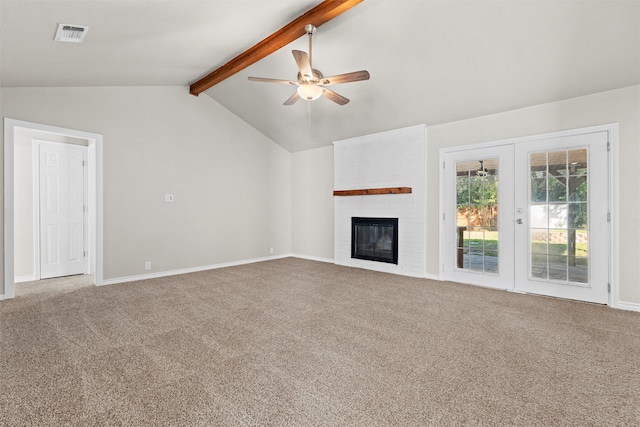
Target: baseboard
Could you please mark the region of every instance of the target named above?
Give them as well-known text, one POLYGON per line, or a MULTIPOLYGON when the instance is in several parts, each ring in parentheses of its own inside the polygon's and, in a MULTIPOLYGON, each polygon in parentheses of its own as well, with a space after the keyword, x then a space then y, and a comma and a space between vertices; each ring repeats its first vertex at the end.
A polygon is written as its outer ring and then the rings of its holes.
POLYGON ((309 256, 298 254, 292 254, 289 256, 296 258, 304 259, 309 260, 321 262, 329 263, 333 264, 334 263, 333 259, 317 257, 309 256))
POLYGON ((616 307, 614 307, 623 310, 631 311, 640 312, 640 303, 635 303, 619 301, 616 307))
POLYGON ((426 273, 424 276, 424 278, 431 280, 440 281, 442 281, 438 274, 430 274, 426 273))
POLYGON ((39 279, 36 279, 35 275, 30 275, 26 276, 21 276, 15 277, 14 282, 15 283, 22 283, 24 282, 35 281, 39 279))
POLYGON ((115 278, 111 279, 105 279, 100 282, 95 284, 99 286, 124 283, 143 280, 159 278, 172 276, 222 268, 242 265, 285 258, 291 256, 289 253, 284 255, 279 255, 252 259, 236 261, 224 263, 202 266, 182 269, 143 274, 139 275, 115 278))

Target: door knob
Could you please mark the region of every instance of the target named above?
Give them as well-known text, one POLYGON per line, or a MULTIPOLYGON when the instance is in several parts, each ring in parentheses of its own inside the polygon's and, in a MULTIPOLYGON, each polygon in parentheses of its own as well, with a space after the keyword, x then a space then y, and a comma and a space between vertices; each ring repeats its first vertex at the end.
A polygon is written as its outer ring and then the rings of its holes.
POLYGON ((519 217, 516 221, 517 224, 523 224, 523 220, 520 218, 519 217))

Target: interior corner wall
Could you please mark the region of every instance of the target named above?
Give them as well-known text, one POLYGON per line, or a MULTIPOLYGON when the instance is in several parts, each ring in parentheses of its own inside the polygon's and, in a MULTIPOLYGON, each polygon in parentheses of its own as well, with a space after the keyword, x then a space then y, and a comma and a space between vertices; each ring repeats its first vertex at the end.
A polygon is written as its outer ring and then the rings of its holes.
MULTIPOLYGON (((427 200, 439 200, 439 152, 442 148, 503 140, 513 138, 612 123, 619 123, 619 170, 612 172, 617 175, 619 185, 618 206, 620 236, 619 245, 619 301, 640 305, 640 248, 637 243, 640 239, 640 194, 637 182, 637 166, 640 162, 640 85, 624 88, 506 112, 455 122, 428 127, 427 200)), ((429 238, 427 248, 427 274, 437 275, 439 271, 439 239, 429 238)), ((439 230, 438 220, 427 223, 427 236, 438 236, 439 230)), ((438 203, 428 204, 427 218, 438 218, 438 203)))
POLYGON ((294 153, 292 157, 292 253, 297 256, 330 261, 334 260, 334 209, 333 205, 334 171, 333 145, 321 148, 294 153))
POLYGON ((206 95, 190 96, 187 87, 93 87, 89 88, 2 88, 0 94, 3 117, 95 133, 103 134, 104 280, 284 255, 291 253, 291 154, 260 133, 206 95), (175 202, 164 202, 164 194, 173 194, 175 202), (152 261, 152 271, 144 271, 145 261, 152 261))

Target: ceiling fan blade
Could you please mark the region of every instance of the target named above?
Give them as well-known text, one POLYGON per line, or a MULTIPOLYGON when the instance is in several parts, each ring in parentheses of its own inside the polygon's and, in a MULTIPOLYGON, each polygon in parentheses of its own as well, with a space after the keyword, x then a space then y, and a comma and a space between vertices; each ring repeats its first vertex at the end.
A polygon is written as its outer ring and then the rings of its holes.
POLYGON ((319 83, 323 85, 330 85, 351 82, 366 80, 370 78, 369 72, 365 70, 353 72, 327 77, 322 78, 319 83))
POLYGON ((307 52, 297 50, 293 50, 292 52, 295 60, 298 66, 300 72, 302 76, 305 76, 309 78, 313 77, 309 58, 307 52))
POLYGON ((350 102, 350 100, 329 89, 323 87, 323 91, 322 96, 326 97, 327 98, 340 105, 344 105, 350 102))
POLYGON ((296 90, 293 95, 284 102, 283 105, 287 105, 285 106, 291 105, 298 101, 300 99, 301 99, 300 95, 299 95, 296 90))
POLYGON ((292 81, 277 79, 266 78, 256 77, 248 77, 248 80, 252 81, 261 82, 275 83, 282 84, 286 84, 297 85, 297 83, 292 81))

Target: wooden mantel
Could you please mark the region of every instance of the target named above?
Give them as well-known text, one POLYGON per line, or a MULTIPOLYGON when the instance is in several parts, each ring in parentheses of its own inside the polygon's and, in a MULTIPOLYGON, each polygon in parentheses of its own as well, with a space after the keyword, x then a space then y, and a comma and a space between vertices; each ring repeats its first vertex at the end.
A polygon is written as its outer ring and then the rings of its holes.
POLYGON ((335 190, 333 193, 334 196, 349 196, 372 195, 397 194, 407 194, 412 193, 412 187, 389 187, 387 188, 374 188, 364 189, 342 190, 335 190))

